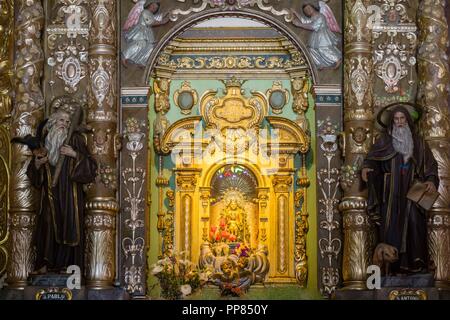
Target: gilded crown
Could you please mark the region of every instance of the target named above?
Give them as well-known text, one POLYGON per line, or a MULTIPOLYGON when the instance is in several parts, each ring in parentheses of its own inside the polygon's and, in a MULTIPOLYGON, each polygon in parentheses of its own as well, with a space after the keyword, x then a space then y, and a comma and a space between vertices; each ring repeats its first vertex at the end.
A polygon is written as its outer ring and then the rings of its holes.
POLYGON ((240 80, 238 79, 234 76, 233 75, 230 79, 226 80, 222 80, 226 87, 239 87, 239 88, 247 81, 245 80, 240 80))

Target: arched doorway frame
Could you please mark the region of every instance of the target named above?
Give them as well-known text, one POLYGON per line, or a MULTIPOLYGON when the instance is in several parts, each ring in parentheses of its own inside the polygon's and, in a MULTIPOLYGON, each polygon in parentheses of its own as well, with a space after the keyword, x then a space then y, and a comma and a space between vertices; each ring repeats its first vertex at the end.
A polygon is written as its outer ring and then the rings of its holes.
POLYGON ((313 84, 319 84, 318 81, 317 69, 313 63, 306 46, 286 24, 273 16, 259 11, 249 9, 233 11, 219 11, 211 9, 212 10, 206 10, 195 14, 175 25, 172 28, 159 42, 150 56, 144 75, 144 83, 149 84, 152 72, 156 65, 158 56, 170 42, 170 41, 183 32, 202 21, 222 17, 230 17, 245 18, 258 21, 272 27, 286 37, 293 43, 297 50, 303 53, 307 62, 310 71, 313 84))
MULTIPOLYGON (((149 86, 154 75, 153 71, 158 68, 158 58, 160 54, 164 53, 165 48, 170 45, 171 41, 188 29, 200 22, 216 18, 229 17, 245 18, 261 22, 272 28, 288 39, 293 46, 295 50, 302 53, 306 63, 304 70, 308 70, 309 75, 313 86, 318 84, 319 79, 317 70, 303 41, 299 38, 297 34, 290 29, 287 24, 278 19, 274 16, 254 10, 219 11, 215 9, 211 9, 198 13, 194 14, 174 25, 167 34, 165 34, 154 49, 150 57, 144 73, 144 83, 149 86)), ((147 159, 154 157, 155 153, 154 148, 149 148, 147 159)), ((261 189, 269 189, 270 182, 264 176, 264 187, 261 189)), ((248 166, 243 163, 238 163, 247 167, 257 176, 261 173, 256 170, 251 170, 248 166)), ((147 110, 149 113, 152 102, 147 103, 147 110)), ((150 175, 149 179, 148 188, 151 188, 151 183, 152 179, 150 175)), ((148 94, 149 100, 153 93, 150 88, 148 94)), ((148 135, 150 145, 152 144, 151 135, 148 135)), ((217 169, 224 165, 213 166, 217 169)), ((213 170, 209 170, 209 174, 216 172, 213 170)), ((201 185, 206 185, 203 180, 201 185)), ((151 227, 146 223, 146 228, 151 227)))

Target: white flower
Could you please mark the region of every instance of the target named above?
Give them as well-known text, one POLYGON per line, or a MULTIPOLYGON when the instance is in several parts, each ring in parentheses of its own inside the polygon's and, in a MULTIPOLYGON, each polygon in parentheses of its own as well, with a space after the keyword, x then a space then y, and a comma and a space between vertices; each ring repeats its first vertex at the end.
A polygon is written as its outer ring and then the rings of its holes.
POLYGON ((163 267, 159 265, 156 265, 152 270, 152 274, 155 275, 161 272, 162 270, 163 272, 163 267))
POLYGON ((208 274, 205 272, 203 272, 199 274, 199 278, 201 282, 207 282, 209 278, 208 274))
POLYGON ((181 294, 182 292, 183 297, 185 297, 190 294, 191 294, 192 290, 191 286, 188 284, 184 284, 186 285, 181 285, 180 288, 181 294))

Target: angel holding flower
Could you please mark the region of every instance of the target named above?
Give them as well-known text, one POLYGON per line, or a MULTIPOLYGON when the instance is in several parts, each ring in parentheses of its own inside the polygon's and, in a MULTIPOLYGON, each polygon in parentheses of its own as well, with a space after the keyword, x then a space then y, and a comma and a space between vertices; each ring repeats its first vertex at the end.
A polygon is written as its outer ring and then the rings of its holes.
POLYGON ((124 35, 124 39, 122 55, 122 62, 126 67, 130 61, 131 62, 138 65, 145 66, 152 52, 156 42, 152 27, 153 27, 167 23, 169 19, 167 15, 165 17, 162 13, 158 13, 160 8, 160 0, 139 0, 131 10, 123 28, 124 35))
POLYGON ((319 8, 310 3, 304 4, 302 7, 303 14, 294 13, 297 19, 294 19, 293 24, 301 28, 313 31, 310 37, 308 46, 310 54, 314 62, 318 69, 331 68, 338 68, 342 60, 342 53, 339 47, 340 37, 334 33, 342 33, 333 13, 329 6, 324 1, 319 1, 319 8))

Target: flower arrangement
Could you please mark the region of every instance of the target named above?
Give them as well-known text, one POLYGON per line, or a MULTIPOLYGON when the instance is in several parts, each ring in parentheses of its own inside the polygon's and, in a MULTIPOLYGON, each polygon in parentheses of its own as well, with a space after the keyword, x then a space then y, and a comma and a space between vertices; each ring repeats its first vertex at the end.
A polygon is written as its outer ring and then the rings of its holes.
POLYGON ((203 284, 207 282, 208 276, 200 271, 196 265, 187 259, 183 259, 184 254, 177 254, 170 252, 165 258, 160 260, 155 264, 153 265, 152 274, 158 279, 161 290, 161 295, 163 299, 174 300, 181 299, 191 294, 200 289, 203 284))
POLYGON ((250 255, 251 250, 247 245, 242 243, 238 243, 234 249, 232 253, 236 255, 236 256, 240 258, 241 257, 249 257, 250 255))
POLYGON ((236 241, 236 235, 232 234, 227 231, 227 226, 226 221, 223 217, 219 222, 219 226, 211 226, 210 231, 210 242, 212 243, 231 242, 236 241))

